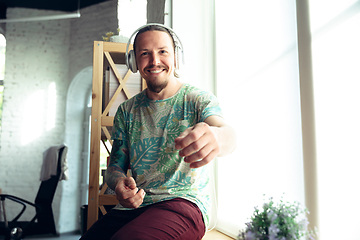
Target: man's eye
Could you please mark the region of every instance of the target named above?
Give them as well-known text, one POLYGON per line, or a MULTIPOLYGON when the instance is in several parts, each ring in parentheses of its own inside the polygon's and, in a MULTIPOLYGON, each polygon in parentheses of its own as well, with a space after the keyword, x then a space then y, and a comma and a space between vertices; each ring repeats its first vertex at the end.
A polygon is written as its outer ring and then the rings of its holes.
POLYGON ((147 52, 143 52, 142 54, 141 52, 141 56, 145 56, 149 54, 147 52))
POLYGON ((168 52, 165 50, 161 50, 160 53, 162 54, 166 54, 168 52))

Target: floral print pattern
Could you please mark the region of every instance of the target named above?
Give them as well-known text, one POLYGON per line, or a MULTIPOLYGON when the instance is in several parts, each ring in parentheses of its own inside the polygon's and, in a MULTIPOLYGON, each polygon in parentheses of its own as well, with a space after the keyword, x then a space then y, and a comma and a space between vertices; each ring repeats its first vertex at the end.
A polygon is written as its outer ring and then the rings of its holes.
MULTIPOLYGON (((146 194, 142 206, 145 206, 160 201, 181 197, 197 204, 203 214, 206 226, 209 221, 208 211, 211 203, 207 189, 209 181, 209 175, 207 166, 195 169, 190 168, 188 163, 185 163, 179 155, 179 151, 175 149, 175 140, 185 129, 205 120, 208 116, 215 115, 221 116, 221 110, 215 96, 209 92, 203 91, 195 87, 188 84, 183 84, 181 88, 175 95, 170 98, 162 100, 151 100, 147 98, 145 90, 120 105, 115 116, 112 135, 112 139, 117 140, 121 140, 124 145, 121 153, 127 156, 122 156, 121 159, 114 162, 120 167, 129 164, 133 175, 138 187, 145 190, 146 194)), ((125 209, 120 204, 115 208, 120 209, 125 209)))

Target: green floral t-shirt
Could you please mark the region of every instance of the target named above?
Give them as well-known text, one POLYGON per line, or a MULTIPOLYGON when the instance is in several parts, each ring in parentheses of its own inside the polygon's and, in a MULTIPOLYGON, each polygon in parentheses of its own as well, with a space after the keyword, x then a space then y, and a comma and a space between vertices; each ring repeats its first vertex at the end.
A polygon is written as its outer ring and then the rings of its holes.
MULTIPOLYGON (((175 149, 175 140, 185 129, 205 120, 208 116, 215 115, 221 116, 221 111, 216 97, 212 94, 185 83, 173 97, 162 100, 151 100, 147 98, 145 90, 120 105, 115 116, 112 135, 112 140, 121 141, 123 158, 112 160, 111 165, 115 165, 124 169, 129 166, 139 189, 143 189, 146 193, 143 203, 140 207, 161 201, 180 197, 188 200, 196 204, 203 214, 204 221, 207 226, 209 222, 208 210, 209 212, 211 204, 208 191, 209 176, 208 165, 193 170, 179 155, 179 151, 175 149)), ((118 204, 115 209, 127 209, 118 204)))

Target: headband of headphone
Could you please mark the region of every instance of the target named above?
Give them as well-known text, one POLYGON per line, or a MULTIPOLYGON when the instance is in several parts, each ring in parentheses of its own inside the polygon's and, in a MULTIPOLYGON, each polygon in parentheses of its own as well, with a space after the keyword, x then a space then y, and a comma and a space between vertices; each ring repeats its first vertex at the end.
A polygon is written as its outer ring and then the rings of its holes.
POLYGON ((127 44, 125 55, 126 55, 126 64, 129 69, 134 73, 136 73, 138 69, 136 63, 135 52, 132 50, 129 51, 129 47, 132 39, 135 35, 143 29, 148 27, 151 26, 158 26, 163 28, 167 30, 172 38, 175 45, 174 47, 175 55, 175 66, 174 75, 177 77, 181 76, 180 75, 180 60, 179 62, 180 56, 179 56, 181 53, 182 63, 184 63, 183 48, 182 44, 179 38, 174 31, 170 28, 165 26, 165 25, 155 23, 151 23, 143 26, 139 28, 131 35, 127 44))

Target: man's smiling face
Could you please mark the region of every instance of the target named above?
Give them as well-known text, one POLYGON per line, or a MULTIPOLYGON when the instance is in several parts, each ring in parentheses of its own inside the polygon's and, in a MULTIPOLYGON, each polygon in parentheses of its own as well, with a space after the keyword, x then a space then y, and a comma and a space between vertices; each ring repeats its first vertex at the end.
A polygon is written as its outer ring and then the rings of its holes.
POLYGON ((137 37, 136 46, 136 60, 139 71, 141 75, 146 81, 148 89, 153 92, 159 93, 167 86, 169 81, 174 78, 174 71, 175 67, 174 58, 174 52, 173 41, 171 37, 168 33, 161 31, 147 31, 142 33, 137 37))

